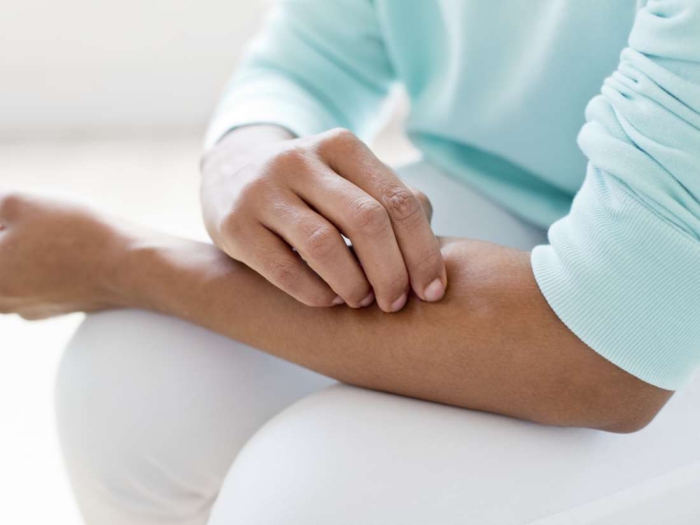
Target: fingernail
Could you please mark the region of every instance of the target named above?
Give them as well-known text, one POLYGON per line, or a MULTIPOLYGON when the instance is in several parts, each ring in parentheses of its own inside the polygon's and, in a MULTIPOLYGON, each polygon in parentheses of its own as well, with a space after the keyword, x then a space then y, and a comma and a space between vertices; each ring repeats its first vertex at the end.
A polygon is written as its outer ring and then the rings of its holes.
POLYGON ((374 300, 374 295, 373 291, 369 291, 371 292, 360 302, 360 306, 362 307, 366 307, 370 305, 374 300))
POLYGON ((433 281, 425 288, 424 293, 425 300, 431 302, 440 301, 438 300, 442 299, 445 293, 445 287, 440 278, 438 278, 433 281))
POLYGON ((336 296, 332 303, 333 306, 336 306, 344 304, 345 301, 339 296, 336 296))
POLYGON ((390 308, 391 312, 396 312, 403 308, 406 303, 407 299, 407 294, 405 291, 399 298, 392 303, 390 308))

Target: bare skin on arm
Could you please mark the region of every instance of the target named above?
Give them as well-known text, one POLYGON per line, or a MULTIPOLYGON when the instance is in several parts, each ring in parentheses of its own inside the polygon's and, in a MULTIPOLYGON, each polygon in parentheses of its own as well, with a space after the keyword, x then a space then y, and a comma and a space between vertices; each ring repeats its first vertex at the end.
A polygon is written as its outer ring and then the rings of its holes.
POLYGON ((456 406, 502 414, 546 424, 587 427, 626 433, 645 427, 674 393, 648 384, 619 369, 582 343, 553 313, 539 291, 530 268, 529 253, 466 239, 442 239, 441 246, 450 286, 443 300, 432 305, 412 297, 400 314, 387 314, 375 306, 362 309, 305 307, 252 270, 211 246, 125 225, 84 208, 23 195, 0 196, 0 221, 5 227, 0 233, 0 311, 38 318, 73 311, 120 307, 148 308, 184 319, 347 383, 456 406))

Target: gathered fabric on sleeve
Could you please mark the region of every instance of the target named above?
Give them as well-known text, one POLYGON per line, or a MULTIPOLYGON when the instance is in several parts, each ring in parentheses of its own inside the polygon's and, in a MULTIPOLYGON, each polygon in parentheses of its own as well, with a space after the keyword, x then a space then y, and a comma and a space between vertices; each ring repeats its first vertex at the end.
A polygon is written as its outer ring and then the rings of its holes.
POLYGON ((534 275, 549 305, 568 328, 596 352, 631 374, 658 387, 676 391, 689 383, 700 365, 700 0, 650 0, 637 14, 627 47, 621 53, 618 69, 606 79, 599 95, 592 99, 586 109, 586 122, 577 138, 580 147, 589 160, 585 180, 574 200, 570 213, 549 228, 549 244, 534 248, 531 259, 534 275))

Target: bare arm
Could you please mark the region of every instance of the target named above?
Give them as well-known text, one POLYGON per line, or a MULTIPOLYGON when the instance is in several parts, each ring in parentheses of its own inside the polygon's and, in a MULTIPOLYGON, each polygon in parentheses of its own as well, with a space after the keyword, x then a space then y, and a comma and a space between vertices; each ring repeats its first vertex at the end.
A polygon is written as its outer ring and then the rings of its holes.
POLYGON ((472 409, 488 411, 548 424, 589 427, 621 432, 635 431, 648 423, 673 394, 643 382, 611 364, 581 342, 555 316, 540 293, 530 269, 529 253, 472 240, 442 240, 450 287, 444 300, 430 305, 413 297, 401 314, 388 315, 375 306, 357 311, 344 306, 328 309, 306 308, 247 268, 232 261, 208 245, 188 243, 172 247, 148 248, 132 255, 132 276, 137 276, 130 286, 139 296, 137 304, 180 317, 346 383, 472 409))
POLYGON ((440 303, 425 303, 412 296, 405 309, 395 315, 382 312, 376 305, 363 309, 307 307, 211 245, 179 239, 131 227, 79 207, 20 195, 0 196, 0 312, 18 312, 33 319, 71 311, 123 306, 146 308, 177 316, 347 383, 471 409, 483 410, 548 424, 589 427, 621 432, 636 431, 651 420, 673 393, 642 382, 613 365, 578 340, 556 317, 540 294, 531 272, 528 253, 470 240, 441 240, 450 285, 446 297, 440 303))

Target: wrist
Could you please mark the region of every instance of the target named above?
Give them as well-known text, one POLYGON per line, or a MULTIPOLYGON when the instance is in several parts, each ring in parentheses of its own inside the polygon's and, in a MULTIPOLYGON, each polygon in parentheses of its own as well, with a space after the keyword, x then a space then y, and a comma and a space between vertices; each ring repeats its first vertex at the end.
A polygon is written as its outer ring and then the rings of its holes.
POLYGON ((118 219, 100 215, 86 208, 80 216, 82 222, 76 223, 82 227, 82 236, 87 242, 86 248, 81 250, 78 258, 70 259, 71 252, 67 252, 63 258, 85 294, 85 300, 105 308, 120 308, 136 306, 130 293, 131 289, 127 285, 131 266, 128 262, 131 244, 140 234, 139 227, 122 222, 118 219))
POLYGON ((257 146, 296 139, 296 135, 285 128, 278 125, 268 124, 253 124, 235 128, 224 135, 215 145, 212 149, 203 156, 201 164, 202 176, 211 171, 209 167, 216 167, 229 160, 231 156, 235 158, 246 157, 257 146))
POLYGON ((103 297, 114 307, 152 309, 153 277, 162 271, 158 252, 163 249, 171 237, 159 232, 152 231, 137 225, 115 221, 108 221, 108 248, 103 250, 98 275, 98 286, 103 297))
POLYGON ((127 307, 149 310, 190 320, 192 316, 191 310, 193 304, 199 304, 196 296, 202 294, 210 286, 216 287, 215 281, 228 278, 237 268, 236 263, 212 245, 151 231, 150 234, 131 239, 124 251, 117 280, 123 305, 127 307))
POLYGON ((169 248, 170 240, 167 236, 158 234, 152 235, 141 235, 131 236, 121 244, 119 255, 115 257, 117 267, 112 275, 110 285, 113 295, 120 306, 124 307, 158 311, 162 310, 160 298, 163 287, 163 281, 168 281, 170 269, 166 263, 167 259, 163 255, 169 248))
POLYGON ((232 203, 237 199, 241 181, 250 173, 255 171, 255 167, 267 154, 264 150, 280 143, 294 139, 294 135, 283 127, 272 125, 251 125, 235 129, 227 134, 206 156, 202 161, 201 172, 200 202, 205 226, 211 238, 216 245, 223 248, 221 225, 227 219, 232 203))

